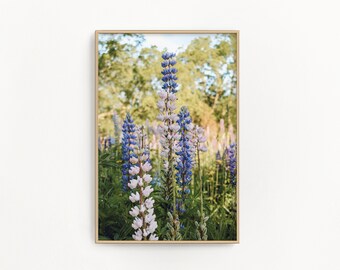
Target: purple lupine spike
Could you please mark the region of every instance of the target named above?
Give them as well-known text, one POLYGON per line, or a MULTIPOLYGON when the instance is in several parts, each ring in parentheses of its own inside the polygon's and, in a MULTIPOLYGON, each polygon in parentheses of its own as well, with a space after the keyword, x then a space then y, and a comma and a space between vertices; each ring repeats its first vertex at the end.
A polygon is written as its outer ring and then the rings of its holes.
POLYGON ((179 132, 180 138, 178 143, 179 151, 175 152, 178 156, 176 166, 177 173, 176 174, 176 181, 180 188, 179 193, 181 198, 178 202, 178 209, 181 213, 185 212, 184 203, 185 203, 186 195, 190 193, 189 185, 191 181, 192 173, 193 162, 194 150, 191 140, 191 131, 193 127, 191 120, 190 113, 186 107, 182 107, 180 112, 178 116, 177 124, 179 125, 179 132))
POLYGON ((136 139, 137 139, 136 135, 135 134, 136 130, 135 127, 134 122, 130 114, 128 113, 124 121, 122 128, 122 158, 123 162, 122 169, 122 184, 123 190, 127 191, 127 185, 130 179, 129 171, 132 165, 131 161, 129 160, 135 156, 134 152, 133 154, 134 147, 137 143, 136 139))
POLYGON ((237 177, 237 157, 236 155, 237 147, 236 143, 232 143, 227 150, 227 169, 229 172, 230 179, 230 183, 234 186, 236 185, 237 177))

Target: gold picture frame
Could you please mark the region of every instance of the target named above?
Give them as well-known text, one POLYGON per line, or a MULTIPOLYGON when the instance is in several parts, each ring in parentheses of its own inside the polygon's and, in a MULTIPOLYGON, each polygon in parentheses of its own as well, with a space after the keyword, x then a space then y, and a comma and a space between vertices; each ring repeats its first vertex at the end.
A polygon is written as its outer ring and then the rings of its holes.
POLYGON ((175 244, 240 244, 240 174, 240 127, 239 123, 240 115, 240 40, 240 30, 95 30, 95 66, 96 64, 95 73, 95 243, 100 244, 175 244), (237 55, 236 59, 237 63, 237 80, 236 84, 237 94, 236 96, 237 100, 236 104, 237 108, 237 133, 236 135, 238 144, 237 147, 237 174, 236 193, 237 211, 236 232, 237 240, 212 240, 204 241, 192 240, 170 241, 165 240, 155 241, 116 240, 99 240, 98 219, 98 145, 98 72, 98 36, 101 34, 236 34, 237 40, 237 55))

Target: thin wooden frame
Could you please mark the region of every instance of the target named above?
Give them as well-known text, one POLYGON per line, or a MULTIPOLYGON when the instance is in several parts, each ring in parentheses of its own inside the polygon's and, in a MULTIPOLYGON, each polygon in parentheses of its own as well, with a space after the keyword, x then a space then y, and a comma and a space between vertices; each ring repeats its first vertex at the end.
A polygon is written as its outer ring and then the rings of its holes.
POLYGON ((239 163, 240 157, 240 145, 239 141, 240 137, 240 128, 239 124, 240 112, 240 96, 239 92, 240 86, 240 55, 239 49, 240 31, 238 30, 95 30, 95 66, 96 64, 95 73, 95 123, 95 243, 100 244, 240 244, 240 230, 239 226, 240 220, 240 193, 239 189, 240 175, 240 167, 239 163), (167 240, 153 241, 117 240, 99 240, 98 227, 98 150, 98 95, 98 38, 99 34, 126 34, 124 33, 135 34, 236 34, 237 40, 237 87, 236 85, 237 93, 237 140, 238 144, 237 149, 237 181, 236 185, 237 193, 237 222, 236 220, 237 228, 237 240, 210 240, 206 241, 194 240, 170 241, 167 240))

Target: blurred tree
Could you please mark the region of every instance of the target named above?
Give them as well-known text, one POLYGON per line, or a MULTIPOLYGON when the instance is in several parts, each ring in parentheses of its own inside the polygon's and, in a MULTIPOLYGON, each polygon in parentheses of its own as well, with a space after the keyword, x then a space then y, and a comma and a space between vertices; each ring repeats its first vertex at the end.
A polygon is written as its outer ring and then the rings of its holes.
MULTIPOLYGON (((132 113, 138 125, 148 120, 153 121, 157 115, 157 92, 161 86, 161 56, 162 52, 155 46, 143 48, 144 36, 139 34, 105 34, 100 36, 98 61, 99 75, 99 106, 98 110, 99 116, 99 131, 102 136, 113 134, 113 130, 111 118, 114 110, 123 118, 128 111, 132 113)), ((177 55, 177 64, 180 89, 178 94, 179 100, 179 106, 186 105, 191 112, 193 121, 204 127, 209 127, 210 136, 215 138, 219 128, 218 124, 220 119, 224 119, 225 126, 232 125, 235 131, 237 127, 236 110, 237 54, 236 35, 230 34, 222 34, 212 37, 200 37, 193 40, 186 49, 177 55)))

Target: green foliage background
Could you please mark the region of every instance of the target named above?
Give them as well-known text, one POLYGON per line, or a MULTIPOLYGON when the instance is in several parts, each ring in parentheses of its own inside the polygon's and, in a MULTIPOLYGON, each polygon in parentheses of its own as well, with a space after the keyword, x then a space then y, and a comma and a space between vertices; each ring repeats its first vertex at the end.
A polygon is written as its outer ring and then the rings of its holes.
MULTIPOLYGON (((133 230, 131 226, 132 218, 128 213, 132 205, 128 198, 130 192, 121 192, 121 160, 119 130, 115 130, 112 120, 113 113, 122 120, 129 111, 137 124, 143 124, 147 126, 151 148, 151 155, 153 168, 152 175, 155 180, 159 177, 160 165, 158 137, 156 131, 158 110, 157 105, 158 98, 157 93, 161 88, 161 56, 164 51, 159 50, 157 46, 148 47, 144 46, 147 36, 139 34, 100 34, 98 48, 99 81, 98 98, 98 127, 100 140, 108 136, 115 137, 115 144, 105 151, 98 151, 99 209, 99 239, 130 240, 133 230)), ((237 40, 235 34, 223 34, 212 36, 196 36, 185 49, 178 49, 176 58, 177 62, 179 89, 177 107, 188 106, 193 122, 206 129, 208 152, 203 155, 202 162, 205 212, 207 216, 208 240, 235 240, 237 228, 237 195, 236 188, 231 185, 228 175, 225 152, 226 147, 232 142, 237 142, 237 40), (217 152, 222 157, 216 159, 217 152)), ((186 206, 187 210, 180 220, 183 224, 182 233, 184 241, 196 239, 194 222, 197 218, 197 209, 199 199, 196 167, 191 185, 192 192, 186 206)), ((156 202, 155 207, 159 227, 157 232, 162 240, 165 234, 166 212, 162 206, 160 188, 156 183, 153 195, 156 202)))

